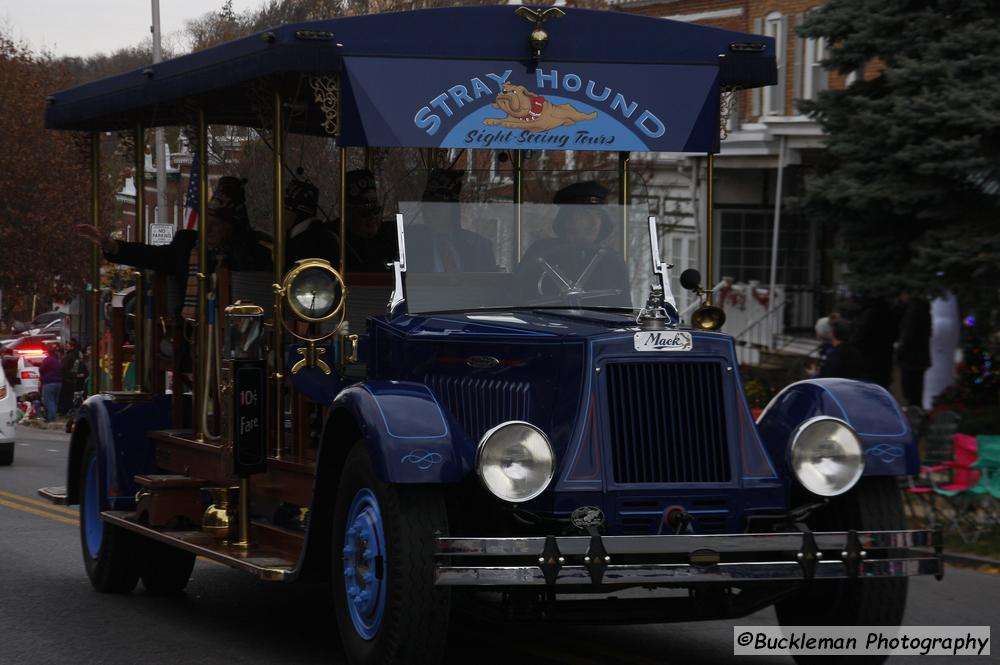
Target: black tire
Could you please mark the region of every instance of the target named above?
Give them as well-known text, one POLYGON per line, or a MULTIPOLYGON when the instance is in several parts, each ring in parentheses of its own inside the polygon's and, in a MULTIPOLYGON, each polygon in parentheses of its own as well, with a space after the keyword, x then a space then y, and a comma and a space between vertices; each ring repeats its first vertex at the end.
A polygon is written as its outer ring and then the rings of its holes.
MULTIPOLYGON (((776 603, 775 608, 779 624, 785 626, 901 626, 903 621, 908 589, 908 577, 894 578, 813 581, 793 596, 776 603)), ((905 530, 905 518, 897 480, 893 477, 863 477, 855 488, 816 513, 808 524, 814 531, 875 530, 905 530)), ((872 665, 884 662, 889 656, 852 657, 846 656, 794 656, 795 661, 801 665, 819 664, 862 663, 872 665)))
POLYGON ((170 595, 180 593, 186 586, 190 578, 196 559, 194 553, 179 549, 163 543, 150 540, 145 542, 145 551, 142 560, 141 578, 143 585, 147 592, 158 595, 170 595))
MULTIPOLYGON (((434 586, 434 537, 448 533, 446 509, 439 488, 423 486, 388 485, 377 479, 364 440, 356 443, 347 458, 338 487, 333 522, 332 586, 339 630, 348 661, 353 665, 412 665, 442 662, 446 643, 450 604, 449 589, 434 586), (352 556, 344 553, 349 519, 353 514, 352 525, 365 521, 373 509, 378 512, 383 538, 380 548, 384 552, 380 573, 376 558, 374 580, 362 582, 361 571, 371 569, 358 553, 352 556), (354 570, 350 576, 352 590, 383 598, 370 613, 348 597, 348 565, 354 570), (369 511, 358 514, 359 500, 361 506, 368 505, 369 511)), ((357 535, 350 537, 352 546, 366 543, 357 535)))
POLYGON ((84 451, 80 473, 80 500, 79 519, 82 553, 87 574, 95 590, 107 593, 130 593, 138 582, 143 546, 141 538, 131 532, 101 521, 99 499, 97 444, 95 436, 91 433, 84 451))
POLYGON ((7 466, 12 465, 14 457, 14 448, 12 443, 9 450, 0 451, 0 466, 7 466))

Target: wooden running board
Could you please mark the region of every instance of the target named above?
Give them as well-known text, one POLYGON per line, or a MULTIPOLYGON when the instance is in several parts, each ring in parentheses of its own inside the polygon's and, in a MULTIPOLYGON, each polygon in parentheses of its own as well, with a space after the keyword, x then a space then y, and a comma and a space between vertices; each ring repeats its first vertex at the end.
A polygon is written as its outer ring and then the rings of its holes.
POLYGON ((193 553, 197 555, 252 574, 265 581, 292 581, 296 576, 295 568, 296 563, 281 553, 264 547, 252 545, 248 548, 242 548, 212 538, 200 530, 158 530, 136 522, 134 513, 122 511, 104 511, 100 515, 105 522, 139 534, 140 535, 193 553))
POLYGON ((52 487, 45 487, 37 490, 38 494, 42 497, 57 505, 67 505, 68 495, 67 490, 65 486, 56 486, 52 487))

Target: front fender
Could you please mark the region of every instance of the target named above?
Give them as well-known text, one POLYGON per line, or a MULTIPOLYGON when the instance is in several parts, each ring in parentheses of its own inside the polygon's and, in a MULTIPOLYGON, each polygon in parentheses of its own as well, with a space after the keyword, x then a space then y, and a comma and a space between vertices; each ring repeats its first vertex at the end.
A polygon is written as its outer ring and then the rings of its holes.
POLYGON ((333 410, 343 409, 350 412, 367 443, 375 471, 382 481, 392 483, 450 483, 462 481, 474 466, 475 446, 450 422, 431 391, 423 383, 374 380, 349 387, 339 393, 333 404, 333 410))
POLYGON ((845 421, 857 432, 865 453, 865 475, 908 475, 918 473, 919 463, 916 439, 907 420, 892 396, 880 385, 845 379, 813 379, 795 383, 787 387, 772 400, 758 420, 758 429, 772 458, 790 476, 787 451, 794 430, 807 419, 818 416, 831 416, 845 421))
POLYGON ((133 508, 137 487, 134 481, 134 475, 155 472, 154 446, 148 435, 148 431, 168 428, 170 424, 170 398, 162 396, 152 399, 138 400, 106 394, 98 394, 90 397, 81 405, 77 417, 77 425, 71 439, 67 470, 67 499, 69 503, 78 503, 80 470, 84 450, 90 437, 95 438, 101 482, 101 509, 126 510, 133 508))

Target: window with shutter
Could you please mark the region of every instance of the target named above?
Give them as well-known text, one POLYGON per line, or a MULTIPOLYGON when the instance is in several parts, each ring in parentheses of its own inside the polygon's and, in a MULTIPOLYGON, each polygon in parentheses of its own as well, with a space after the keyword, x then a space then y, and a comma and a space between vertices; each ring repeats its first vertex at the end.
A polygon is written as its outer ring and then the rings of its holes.
POLYGON ((775 39, 775 48, 777 64, 777 84, 763 88, 763 115, 783 115, 784 111, 786 68, 786 50, 787 18, 776 12, 768 15, 764 22, 764 34, 775 39))

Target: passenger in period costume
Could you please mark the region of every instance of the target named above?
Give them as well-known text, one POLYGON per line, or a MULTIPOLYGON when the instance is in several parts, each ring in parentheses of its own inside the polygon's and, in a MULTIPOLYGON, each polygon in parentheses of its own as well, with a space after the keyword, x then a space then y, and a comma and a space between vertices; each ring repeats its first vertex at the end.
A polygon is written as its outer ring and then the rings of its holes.
POLYGON ((418 272, 492 272, 496 270, 496 261, 492 244, 487 238, 462 227, 460 201, 463 171, 444 169, 433 169, 429 175, 421 201, 420 217, 407 227, 406 236, 408 269, 418 272))

